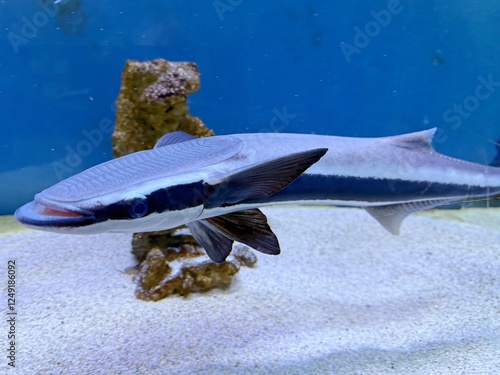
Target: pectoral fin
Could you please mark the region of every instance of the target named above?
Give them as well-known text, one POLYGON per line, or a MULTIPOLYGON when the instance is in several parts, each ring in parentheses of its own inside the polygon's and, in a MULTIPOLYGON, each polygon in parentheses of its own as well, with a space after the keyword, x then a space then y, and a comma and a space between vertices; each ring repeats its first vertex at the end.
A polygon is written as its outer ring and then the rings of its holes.
POLYGON ((206 220, 220 232, 232 240, 243 243, 265 254, 276 255, 280 253, 280 249, 277 237, 268 224, 266 216, 259 209, 249 209, 207 219, 206 220))
POLYGON ((206 251, 208 256, 215 262, 219 263, 224 261, 231 252, 233 242, 236 241, 246 244, 254 249, 267 254, 276 255, 280 253, 280 247, 276 236, 268 225, 266 216, 259 209, 250 209, 189 223, 188 226, 191 231, 194 238, 203 246, 206 251))
POLYGON ((292 182, 311 166, 324 156, 329 149, 321 148, 293 154, 250 166, 231 174, 215 184, 212 185, 216 192, 208 200, 205 204, 205 208, 210 208, 230 205, 268 197, 276 193, 292 182))
POLYGON ((217 230, 216 230, 204 220, 201 220, 193 222, 187 224, 193 236, 202 247, 204 248, 211 260, 217 263, 223 263, 225 260, 232 250, 233 240, 228 238, 217 230))

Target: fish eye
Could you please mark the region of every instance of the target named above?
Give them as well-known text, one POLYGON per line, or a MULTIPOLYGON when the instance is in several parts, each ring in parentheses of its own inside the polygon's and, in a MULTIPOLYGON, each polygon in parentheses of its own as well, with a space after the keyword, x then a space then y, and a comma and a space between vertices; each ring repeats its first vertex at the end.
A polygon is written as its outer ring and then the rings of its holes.
POLYGON ((129 214, 131 218, 140 218, 144 216, 148 213, 149 207, 149 205, 147 199, 143 198, 137 198, 135 199, 130 201, 129 204, 129 214))

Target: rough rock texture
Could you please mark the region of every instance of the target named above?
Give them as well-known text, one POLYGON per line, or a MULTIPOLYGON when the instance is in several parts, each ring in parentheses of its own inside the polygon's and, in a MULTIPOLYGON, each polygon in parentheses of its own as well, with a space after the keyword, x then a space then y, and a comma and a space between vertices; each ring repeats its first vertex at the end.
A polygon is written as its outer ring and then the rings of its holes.
MULTIPOLYGON (((179 130, 198 136, 209 136, 214 135, 213 131, 207 128, 200 119, 192 116, 188 113, 187 96, 199 90, 199 72, 196 64, 188 62, 178 62, 174 63, 159 59, 148 62, 128 61, 123 72, 121 89, 117 100, 116 125, 112 138, 114 155, 117 157, 143 150, 153 148, 158 139, 165 134, 179 130)), ((160 232, 134 234, 132 244, 133 252, 141 264, 136 268, 137 297, 146 300, 158 300, 172 294, 186 295, 192 292, 206 291, 215 288, 228 286, 242 264, 252 266, 256 261, 255 255, 247 250, 240 257, 234 256, 224 263, 218 264, 211 262, 204 252, 189 233, 168 230, 160 232)))
POLYGON ((252 267, 256 261, 255 255, 245 246, 236 247, 233 254, 225 263, 217 264, 207 259, 198 246, 190 244, 184 244, 176 248, 169 247, 161 249, 154 246, 147 254, 146 259, 137 267, 136 280, 137 284, 136 295, 139 299, 157 301, 173 294, 178 294, 185 296, 192 292, 204 292, 216 288, 225 288, 230 285, 233 277, 243 265, 252 267))
POLYGON ((117 157, 143 150, 153 148, 157 140, 164 134, 179 130, 198 136, 209 136, 214 135, 213 131, 207 128, 199 118, 188 115, 187 96, 199 90, 199 72, 196 64, 188 62, 181 62, 173 63, 160 59, 149 62, 127 61, 122 77, 122 84, 116 105, 117 109, 115 130, 112 136, 114 156, 117 157))

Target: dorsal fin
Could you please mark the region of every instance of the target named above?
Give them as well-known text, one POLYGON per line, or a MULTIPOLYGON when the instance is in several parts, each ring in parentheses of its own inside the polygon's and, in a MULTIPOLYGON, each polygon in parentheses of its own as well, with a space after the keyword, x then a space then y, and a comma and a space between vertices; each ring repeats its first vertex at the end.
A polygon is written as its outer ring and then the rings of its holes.
POLYGON ((196 137, 182 131, 177 131, 170 133, 166 134, 160 138, 157 142, 154 147, 155 148, 161 147, 177 143, 179 143, 196 139, 196 137))
POLYGON ((399 147, 410 149, 418 150, 427 152, 434 151, 434 149, 432 145, 432 141, 437 128, 433 128, 427 130, 406 134, 390 137, 393 142, 399 147))

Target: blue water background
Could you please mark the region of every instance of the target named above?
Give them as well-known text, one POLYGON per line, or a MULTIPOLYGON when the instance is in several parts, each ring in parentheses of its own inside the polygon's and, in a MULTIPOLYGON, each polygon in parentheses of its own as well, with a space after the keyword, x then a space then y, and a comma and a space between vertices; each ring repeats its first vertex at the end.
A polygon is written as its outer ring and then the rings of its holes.
POLYGON ((0 3, 1 34, 0 43, 0 95, 2 109, 0 151, 0 214, 12 213, 16 207, 31 199, 35 193, 65 177, 112 158, 109 128, 99 126, 114 121, 114 102, 119 90, 121 72, 127 59, 146 60, 163 58, 173 61, 195 61, 201 70, 201 90, 189 98, 191 113, 199 117, 218 134, 271 131, 329 134, 352 136, 379 136, 409 132, 437 126, 440 130, 434 146, 442 153, 486 164, 495 154, 494 142, 500 138, 499 113, 500 90, 498 85, 476 90, 484 81, 500 82, 500 1, 430 0, 401 1, 309 0, 226 0, 60 1, 55 5, 47 0, 48 10, 35 1, 8 1, 0 3), (377 24, 375 13, 387 15, 388 8, 395 9, 386 25, 377 24), (373 36, 356 43, 356 33, 367 28, 373 36), (65 159, 79 147, 81 160, 68 164, 65 159), (455 104, 467 104, 470 110, 452 114, 455 104), (96 136, 90 148, 82 148, 87 139, 88 131, 96 136), (348 56, 344 50, 350 45, 359 49, 348 56), (62 172, 56 165, 68 167, 62 172))

